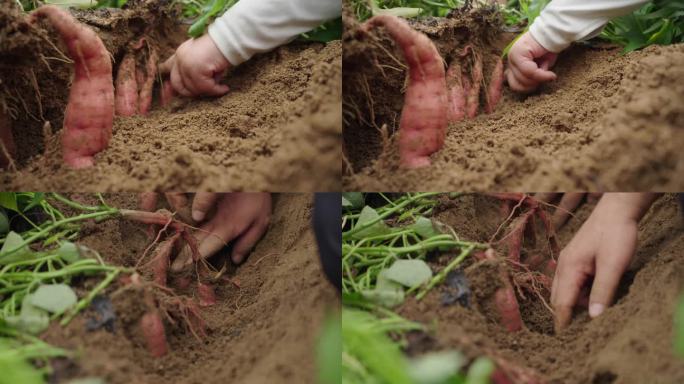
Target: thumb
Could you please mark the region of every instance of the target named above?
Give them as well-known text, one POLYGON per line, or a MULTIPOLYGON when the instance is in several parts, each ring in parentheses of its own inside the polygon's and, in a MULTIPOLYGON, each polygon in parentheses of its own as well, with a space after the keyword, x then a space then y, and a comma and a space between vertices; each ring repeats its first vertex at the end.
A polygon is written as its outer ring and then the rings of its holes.
POLYGON ((209 89, 205 91, 206 94, 210 96, 221 96, 225 94, 230 90, 229 86, 222 84, 216 83, 209 89))
POLYGON ((192 217, 195 221, 200 222, 204 220, 208 211, 210 210, 217 200, 220 194, 217 193, 199 192, 195 194, 192 205, 192 217))
POLYGON ((159 66, 159 73, 162 75, 170 74, 172 68, 175 63, 175 54, 161 64, 159 66))

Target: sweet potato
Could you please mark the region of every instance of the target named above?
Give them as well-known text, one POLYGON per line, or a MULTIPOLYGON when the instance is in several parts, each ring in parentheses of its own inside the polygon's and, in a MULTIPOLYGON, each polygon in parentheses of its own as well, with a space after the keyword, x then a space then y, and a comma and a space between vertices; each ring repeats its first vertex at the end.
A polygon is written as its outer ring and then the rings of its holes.
POLYGON ((213 286, 198 282, 197 286, 197 290, 199 301, 199 306, 210 306, 216 304, 216 299, 214 290, 213 286))
POLYGON ((503 83, 504 79, 503 62, 501 57, 497 56, 495 65, 492 71, 487 89, 485 111, 488 114, 492 113, 500 100, 502 96, 503 83))
POLYGON ((153 357, 160 357, 166 354, 168 350, 164 326, 159 312, 156 310, 150 310, 141 317, 140 322, 140 327, 146 342, 147 348, 150 353, 153 357))
POLYGON ((479 103, 479 96, 483 78, 483 68, 482 57, 477 53, 473 51, 473 63, 471 76, 472 78, 469 91, 466 98, 466 116, 469 118, 474 118, 477 114, 479 103))
POLYGON ((116 115, 127 116, 131 116, 138 113, 138 82, 136 74, 136 65, 135 56, 130 52, 125 54, 118 69, 117 74, 115 90, 116 94, 115 99, 116 115))
POLYGON ((465 117, 466 95, 463 85, 462 78, 463 76, 460 64, 455 59, 449 66, 446 73, 446 79, 449 108, 449 122, 453 123, 461 121, 465 117))
POLYGON ((9 116, 0 109, 0 142, 2 146, 0 149, 0 168, 8 166, 12 162, 16 152, 16 147, 15 145, 11 128, 9 116))
MULTIPOLYGON (((499 323, 510 332, 514 332, 522 329, 523 325, 518 303, 509 275, 505 268, 500 268, 500 274, 499 278, 502 286, 494 293, 494 305, 498 313, 499 323)), ((488 251, 476 253, 476 257, 482 260, 496 260, 496 255, 492 249, 486 250, 488 251)))
POLYGON ((162 80, 161 84, 160 99, 160 103, 163 108, 169 104, 170 104, 175 95, 175 92, 170 81, 168 80, 162 80))
POLYGON ((168 268, 170 264, 170 258, 175 243, 180 236, 180 232, 158 244, 153 261, 154 281, 161 286, 166 286, 168 268))
POLYGON ((63 126, 62 143, 64 161, 70 166, 76 168, 90 167, 94 164, 94 155, 107 147, 111 137, 114 112, 114 90, 110 56, 101 40, 93 30, 75 20, 69 12, 55 6, 42 6, 30 14, 30 21, 34 22, 38 19, 47 18, 56 30, 67 47, 68 53, 74 62, 74 76, 70 90, 69 100, 66 108, 63 126))
POLYGON ((383 26, 402 51, 409 68, 409 83, 407 87, 400 121, 399 146, 401 164, 408 168, 415 168, 430 165, 429 155, 439 150, 443 146, 448 120, 448 107, 446 87, 445 71, 441 56, 432 42, 426 35, 412 29, 407 22, 395 16, 387 15, 379 15, 373 17, 363 24, 361 28, 365 31, 378 26, 383 26))
POLYGON ((152 104, 153 89, 155 78, 157 71, 158 54, 155 48, 149 45, 149 52, 145 68, 145 80, 140 84, 139 103, 140 101, 139 110, 140 114, 145 115, 148 113, 152 104))

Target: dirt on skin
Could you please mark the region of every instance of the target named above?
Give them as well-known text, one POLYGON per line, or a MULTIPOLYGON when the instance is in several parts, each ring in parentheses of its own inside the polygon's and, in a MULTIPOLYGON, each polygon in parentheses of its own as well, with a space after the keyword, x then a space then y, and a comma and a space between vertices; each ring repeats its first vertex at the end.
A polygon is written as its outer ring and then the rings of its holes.
MULTIPOLYGON (((59 137, 71 74, 70 65, 63 62, 55 47, 63 47, 54 33, 29 26, 17 9, 10 6, 0 11, 0 17, 12 21, 0 29, 9 38, 0 45, 0 104, 10 111, 12 129, 18 149, 18 171, 0 174, 0 186, 4 190, 59 190, 63 191, 216 190, 319 191, 340 190, 341 126, 341 41, 334 41, 326 44, 295 41, 266 54, 259 55, 230 71, 224 82, 232 89, 223 97, 191 100, 178 98, 166 109, 159 108, 157 98, 148 116, 115 117, 112 138, 108 148, 96 156, 96 166, 74 171, 62 163, 59 137), (44 120, 50 121, 54 133, 44 140, 43 125, 44 120), (21 65, 13 57, 24 58, 21 65)), ((143 36, 159 50, 161 59, 168 58, 187 37, 177 9, 165 2, 135 1, 123 10, 111 9, 74 12, 78 19, 97 31, 114 59, 114 74, 129 44, 143 36)))
MULTIPOLYGON (((134 291, 121 291, 122 284, 116 283, 106 290, 115 307, 117 318, 113 333, 106 330, 86 331, 85 322, 94 315, 91 309, 76 317, 65 329, 54 323, 41 337, 52 344, 79 352, 74 360, 53 360, 54 374, 51 382, 60 383, 76 377, 101 377, 107 384, 128 383, 276 383, 281 382, 316 383, 315 345, 319 328, 327 312, 339 309, 339 296, 324 277, 319 262, 313 233, 310 228, 310 213, 313 196, 303 194, 276 195, 271 227, 242 266, 229 265, 227 275, 238 287, 226 281, 219 283, 216 289, 217 304, 200 309, 207 326, 207 337, 199 341, 190 333, 165 321, 169 352, 166 356, 155 359, 148 353, 138 327, 139 320, 145 309, 141 295, 134 291)), ((107 262, 117 265, 133 266, 149 242, 144 227, 121 220, 111 220, 88 226, 85 238, 78 242, 97 250, 107 262)), ((136 206, 136 196, 131 194, 104 195, 109 205, 131 208, 136 206)), ((213 257, 212 262, 219 266, 229 259, 227 253, 213 257)), ((190 297, 194 295, 194 285, 183 291, 171 283, 170 287, 190 297)), ((98 283, 88 280, 87 285, 98 283)))
MULTIPOLYGON (((684 289, 684 221, 674 195, 666 195, 659 199, 639 224, 639 243, 636 256, 621 281, 614 304, 596 319, 590 320, 586 308, 577 308, 571 326, 556 336, 553 332, 553 316, 538 297, 527 294, 525 299, 518 297, 525 328, 517 333, 509 333, 496 322, 496 317, 489 306, 492 295, 498 286, 496 263, 471 261, 464 269, 472 291, 470 308, 458 305, 444 306, 440 303, 443 287, 435 289, 419 302, 409 298, 397 312, 404 316, 428 325, 427 333, 409 333, 407 353, 413 355, 435 350, 458 349, 471 358, 484 355, 534 370, 547 383, 676 383, 684 381, 684 362, 673 354, 673 319, 675 306, 684 289)), ((436 215, 437 219, 453 227, 460 237, 468 240, 487 241, 501 222, 499 201, 490 197, 470 195, 461 197, 436 215)), ((593 209, 593 204, 585 204, 558 233, 561 246, 566 245, 593 209)), ((534 247, 523 245, 523 256, 537 251, 541 243, 534 247)))
MULTIPOLYGON (((504 86, 504 97, 493 114, 485 115, 481 107, 477 118, 450 125, 443 149, 432 156, 432 166, 410 171, 400 168, 396 140, 405 84, 404 60, 392 41, 379 32, 369 37, 358 34, 358 24, 346 8, 343 62, 344 141, 345 165, 343 183, 345 190, 581 190, 643 190, 676 191, 684 189, 684 157, 680 149, 684 141, 684 44, 651 47, 624 55, 619 48, 582 45, 574 45, 561 54, 554 69, 558 76, 558 81, 544 85, 536 92, 526 96, 516 94, 504 86)), ((456 49, 469 42, 482 51, 500 52, 513 35, 483 32, 477 27, 493 23, 479 12, 472 16, 449 18, 428 18, 410 22, 414 28, 427 34, 435 43, 447 64, 456 49)), ((485 79, 490 73, 485 64, 485 79)))

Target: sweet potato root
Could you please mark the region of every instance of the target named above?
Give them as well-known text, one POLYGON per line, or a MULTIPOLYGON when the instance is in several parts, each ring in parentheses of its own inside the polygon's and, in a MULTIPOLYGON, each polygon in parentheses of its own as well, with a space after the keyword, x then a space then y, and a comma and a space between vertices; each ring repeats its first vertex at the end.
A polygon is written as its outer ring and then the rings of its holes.
POLYGON ((170 264, 170 258, 175 243, 180 236, 180 232, 176 234, 160 243, 157 248, 154 255, 153 260, 154 281, 161 286, 166 286, 168 268, 170 264))
POLYGON ((213 286, 198 282, 197 286, 197 290, 199 301, 199 306, 210 306, 216 304, 216 299, 214 290, 213 286))
POLYGON ((466 97, 466 92, 463 85, 462 78, 463 76, 460 64, 455 59, 449 66, 446 73, 446 79, 449 108, 449 122, 453 123, 461 121, 465 117, 466 97))
POLYGON ((153 88, 157 71, 158 56, 157 51, 153 46, 149 46, 149 52, 145 68, 145 74, 144 82, 140 83, 139 103, 139 110, 140 114, 145 115, 148 113, 152 104, 153 88))
POLYGON ((63 126, 62 143, 64 161, 70 166, 76 168, 90 167, 94 164, 94 155, 106 148, 111 137, 114 112, 114 90, 112 78, 112 66, 109 54, 101 40, 93 30, 75 20, 69 12, 55 6, 42 6, 30 14, 30 21, 34 22, 38 19, 47 18, 56 30, 67 47, 69 56, 74 60, 74 77, 70 90, 69 101, 66 108, 63 126))
POLYGON ((0 168, 5 167, 12 163, 14 157, 16 153, 16 149, 11 128, 9 116, 0 109, 0 144, 2 144, 2 147, 0 147, 0 168))
POLYGON ((495 65, 492 71, 487 89, 485 111, 488 114, 492 113, 496 107, 502 96, 503 83, 504 79, 503 62, 501 57, 497 56, 495 65))
POLYGON ((160 357, 166 354, 168 350, 164 326, 159 312, 156 310, 149 310, 140 320, 140 327, 145 339, 148 350, 153 357, 160 357))
MULTIPOLYGON (((514 332, 522 329, 523 325, 518 303, 508 272, 504 268, 500 268, 500 277, 501 287, 497 289, 493 298, 495 307, 498 313, 499 323, 503 326, 510 332, 514 332)), ((496 260, 496 256, 492 248, 486 251, 475 254, 480 260, 496 260)))
POLYGON ((479 99, 480 91, 483 79, 483 68, 482 57, 478 53, 473 51, 472 57, 473 57, 472 73, 471 74, 472 78, 469 91, 466 98, 466 116, 469 118, 473 118, 477 115, 477 111, 479 106, 479 99))
POLYGON ((164 107, 170 104, 175 95, 175 92, 169 80, 162 80, 161 84, 160 99, 160 106, 164 107))
POLYGON ((441 56, 432 42, 426 35, 412 29, 407 22, 395 16, 387 15, 380 15, 372 17, 360 27, 366 32, 372 28, 382 25, 402 51, 409 68, 409 83, 407 87, 400 121, 399 146, 401 164, 408 168, 415 168, 430 165, 429 155, 439 150, 443 146, 448 120, 448 107, 446 87, 445 71, 441 56))
POLYGON ((137 114, 138 110, 138 82, 136 74, 136 67, 135 56, 130 52, 125 54, 118 69, 117 74, 115 92, 116 90, 115 101, 116 111, 117 115, 126 116, 131 116, 137 114))

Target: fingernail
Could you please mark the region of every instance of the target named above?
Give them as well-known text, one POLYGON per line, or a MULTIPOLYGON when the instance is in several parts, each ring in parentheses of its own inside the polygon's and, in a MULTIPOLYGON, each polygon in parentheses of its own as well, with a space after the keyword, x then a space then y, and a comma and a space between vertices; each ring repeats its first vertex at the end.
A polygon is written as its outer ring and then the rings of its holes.
POLYGON ((205 216, 206 213, 202 211, 198 210, 193 210, 192 213, 192 217, 194 221, 199 222, 203 220, 205 216))
POLYGON ((605 308, 606 307, 602 304, 598 303, 591 303, 589 307, 589 313, 590 317, 594 318, 600 315, 604 312, 605 308))
POLYGON ((232 257, 232 261, 236 264, 240 264, 242 261, 244 257, 243 255, 239 254, 234 254, 232 257))

